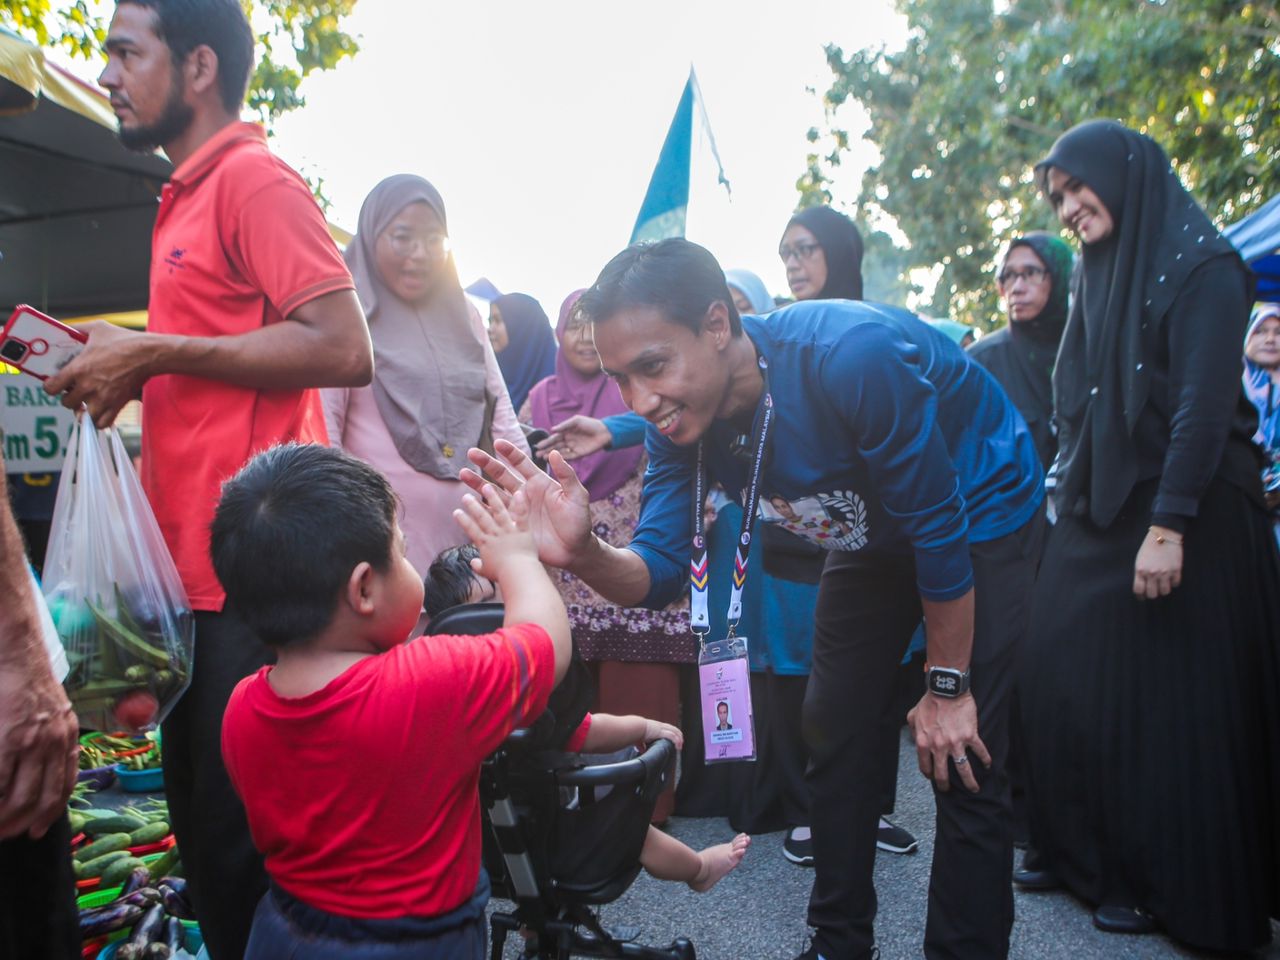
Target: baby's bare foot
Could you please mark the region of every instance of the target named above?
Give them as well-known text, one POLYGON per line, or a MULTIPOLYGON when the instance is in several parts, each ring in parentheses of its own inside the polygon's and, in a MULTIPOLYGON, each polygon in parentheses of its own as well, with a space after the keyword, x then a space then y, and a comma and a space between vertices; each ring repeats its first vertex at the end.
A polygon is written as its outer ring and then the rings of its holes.
POLYGON ((688 884, 695 892, 707 892, 720 880, 739 866, 751 842, 751 838, 745 834, 739 834, 730 842, 708 848, 698 853, 702 865, 697 877, 688 884))

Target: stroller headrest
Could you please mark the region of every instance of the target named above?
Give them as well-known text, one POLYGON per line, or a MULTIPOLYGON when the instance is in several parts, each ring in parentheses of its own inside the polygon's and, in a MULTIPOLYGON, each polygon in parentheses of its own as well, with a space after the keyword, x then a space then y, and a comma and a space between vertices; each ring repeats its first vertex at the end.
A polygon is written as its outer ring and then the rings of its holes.
POLYGON ((474 635, 478 636, 495 632, 503 626, 504 606, 501 602, 484 602, 456 605, 441 612, 429 622, 426 635, 448 634, 453 635, 474 635))

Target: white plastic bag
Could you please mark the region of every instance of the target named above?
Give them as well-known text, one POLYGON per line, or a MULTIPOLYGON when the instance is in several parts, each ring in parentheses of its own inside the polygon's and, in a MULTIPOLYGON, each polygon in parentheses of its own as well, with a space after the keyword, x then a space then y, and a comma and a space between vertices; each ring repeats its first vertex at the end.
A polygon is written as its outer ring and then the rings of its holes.
POLYGON ((98 730, 136 732, 154 727, 167 713, 189 683, 194 639, 194 619, 180 578, 117 430, 97 431, 88 417, 81 415, 73 429, 57 495, 43 576, 43 591, 71 667, 65 685, 83 727, 98 730))

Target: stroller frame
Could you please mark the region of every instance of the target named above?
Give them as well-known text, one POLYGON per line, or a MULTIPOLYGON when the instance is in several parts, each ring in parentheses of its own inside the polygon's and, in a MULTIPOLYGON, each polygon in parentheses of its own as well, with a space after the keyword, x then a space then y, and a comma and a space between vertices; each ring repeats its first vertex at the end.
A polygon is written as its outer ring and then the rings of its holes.
POLYGON ((495 896, 515 902, 515 911, 494 911, 490 918, 492 960, 500 960, 508 933, 523 930, 529 935, 523 958, 567 960, 572 957, 623 958, 630 960, 697 960, 692 943, 680 937, 664 948, 632 943, 629 936, 604 928, 594 907, 617 900, 639 875, 639 846, 634 841, 615 858, 618 863, 601 875, 581 879, 559 876, 554 871, 556 856, 549 844, 557 838, 556 819, 564 814, 560 803, 563 789, 576 789, 585 809, 593 804, 599 788, 609 787, 623 795, 633 793, 648 830, 648 819, 676 755, 671 741, 655 740, 641 756, 617 762, 583 765, 580 759, 530 748, 535 731, 518 731, 482 765, 481 792, 486 865, 495 896))
MULTIPOLYGON (((508 935, 515 930, 528 936, 521 960, 569 960, 574 957, 628 960, 697 960, 693 944, 682 936, 663 948, 634 943, 632 937, 602 926, 596 907, 618 900, 640 873, 639 856, 656 801, 674 767, 676 750, 669 740, 656 740, 639 756, 605 763, 547 748, 556 738, 554 704, 528 729, 514 731, 482 764, 479 785, 482 816, 483 864, 490 877, 493 896, 514 902, 514 911, 494 910, 490 913, 491 959, 501 960, 508 935), (566 832, 586 836, 594 824, 597 842, 591 850, 557 842, 566 832), (568 809, 563 800, 575 790, 576 809, 568 809)), ((489 634, 502 626, 504 612, 501 603, 481 603, 453 607, 435 616, 426 632, 470 635, 489 634)), ((567 707, 567 716, 580 719, 583 707, 567 707)), ((569 669, 585 673, 580 660, 569 669)))

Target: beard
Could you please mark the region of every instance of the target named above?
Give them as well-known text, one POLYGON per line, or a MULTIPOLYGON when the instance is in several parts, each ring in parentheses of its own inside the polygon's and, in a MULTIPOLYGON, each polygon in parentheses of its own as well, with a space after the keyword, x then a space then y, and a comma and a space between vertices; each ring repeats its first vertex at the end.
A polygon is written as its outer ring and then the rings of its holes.
POLYGON ((183 101, 182 79, 175 70, 170 87, 170 91, 161 115, 154 123, 125 129, 123 122, 119 122, 118 135, 121 142, 128 149, 139 152, 149 152, 175 140, 187 131, 194 119, 194 110, 183 101))

